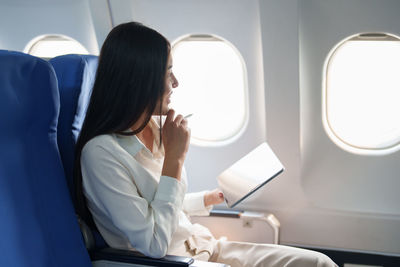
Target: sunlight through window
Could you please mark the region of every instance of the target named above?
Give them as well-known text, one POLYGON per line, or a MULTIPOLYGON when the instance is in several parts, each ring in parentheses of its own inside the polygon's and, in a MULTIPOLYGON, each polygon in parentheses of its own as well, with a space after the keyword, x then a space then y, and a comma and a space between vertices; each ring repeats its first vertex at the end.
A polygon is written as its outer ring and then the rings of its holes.
POLYGON ((194 114, 189 120, 192 133, 192 141, 196 144, 221 144, 230 140, 239 134, 244 127, 247 114, 247 89, 245 69, 244 64, 238 52, 229 44, 221 39, 207 35, 185 37, 173 46, 173 71, 179 82, 179 87, 175 89, 172 98, 172 107, 182 114, 194 114))
POLYGON ((327 130, 331 132, 342 147, 356 153, 366 150, 374 154, 373 150, 379 151, 385 150, 397 148, 400 142, 400 47, 399 38, 385 34, 361 34, 342 43, 333 51, 327 61, 326 70, 324 97, 324 113, 327 130))

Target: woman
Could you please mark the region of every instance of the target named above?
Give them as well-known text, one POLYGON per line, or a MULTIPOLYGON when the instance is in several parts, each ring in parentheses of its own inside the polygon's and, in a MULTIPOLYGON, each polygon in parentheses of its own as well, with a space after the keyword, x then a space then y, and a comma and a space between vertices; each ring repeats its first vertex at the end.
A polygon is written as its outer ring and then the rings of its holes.
POLYGON ((324 254, 282 246, 236 242, 215 239, 206 227, 191 224, 187 215, 207 215, 213 205, 223 202, 223 194, 218 190, 196 193, 186 194, 187 182, 183 165, 189 145, 190 133, 186 120, 168 107, 173 88, 179 85, 172 71, 172 61, 169 42, 157 32, 138 23, 133 22, 118 25, 108 35, 101 50, 96 78, 87 113, 78 141, 76 150, 75 181, 77 195, 78 213, 87 222, 96 226, 110 247, 125 249, 135 249, 151 257, 163 257, 166 253, 192 257, 199 260, 219 262, 237 266, 336 266, 324 254), (166 115, 165 121, 160 120, 162 115, 166 115))

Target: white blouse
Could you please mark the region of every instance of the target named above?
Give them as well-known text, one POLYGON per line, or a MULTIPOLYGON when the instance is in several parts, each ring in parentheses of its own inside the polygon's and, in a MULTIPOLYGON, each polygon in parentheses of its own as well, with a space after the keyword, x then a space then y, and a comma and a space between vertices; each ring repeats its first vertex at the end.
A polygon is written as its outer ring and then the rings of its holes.
MULTIPOLYGON (((206 191, 195 193, 186 194, 187 186, 186 171, 182 171, 181 181, 161 174, 164 157, 163 147, 159 151, 156 139, 151 153, 136 136, 125 136, 114 134, 98 136, 90 140, 83 148, 81 158, 81 164, 84 193, 95 223, 108 245, 115 248, 137 250, 148 256, 157 258, 162 257, 166 254, 179 254, 189 246, 195 249, 212 250, 211 244, 201 244, 194 242, 197 232, 209 232, 206 228, 199 225, 192 225, 187 216, 192 215, 208 215, 212 207, 204 207, 204 195, 206 191)), ((158 126, 152 119, 150 125, 154 134, 158 136, 158 126)))

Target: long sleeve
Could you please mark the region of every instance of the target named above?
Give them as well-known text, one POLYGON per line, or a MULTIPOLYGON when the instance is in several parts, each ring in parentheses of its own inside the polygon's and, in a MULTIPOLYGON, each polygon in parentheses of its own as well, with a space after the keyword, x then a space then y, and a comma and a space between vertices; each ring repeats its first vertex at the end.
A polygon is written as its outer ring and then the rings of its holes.
MULTIPOLYGON (((84 190, 88 203, 96 224, 101 225, 108 231, 114 231, 116 235, 124 236, 135 249, 148 256, 158 258, 163 257, 167 252, 171 238, 178 226, 180 213, 185 192, 184 186, 176 179, 166 176, 161 176, 159 183, 154 185, 155 191, 146 199, 143 195, 145 190, 139 193, 138 186, 154 183, 139 164, 132 158, 128 161, 115 156, 115 154, 100 146, 93 146, 83 148, 81 160, 84 190)), ((151 192, 150 186, 147 191, 151 192)))
POLYGON ((204 195, 209 191, 200 191, 202 192, 191 193, 187 193, 185 196, 183 203, 183 208, 184 212, 188 214, 190 216, 208 216, 213 206, 211 205, 206 207, 204 204, 204 195))

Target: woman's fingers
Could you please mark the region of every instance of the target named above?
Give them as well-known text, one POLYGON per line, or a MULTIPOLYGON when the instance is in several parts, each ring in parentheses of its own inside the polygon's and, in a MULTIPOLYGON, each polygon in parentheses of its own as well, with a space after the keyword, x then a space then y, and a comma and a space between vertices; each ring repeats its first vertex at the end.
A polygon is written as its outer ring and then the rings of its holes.
POLYGON ((188 123, 188 122, 184 117, 181 122, 181 125, 185 127, 187 127, 188 123))
POLYGON ((222 191, 218 189, 215 189, 215 195, 217 199, 216 198, 216 202, 219 202, 215 204, 217 204, 222 203, 224 200, 224 195, 222 191))
POLYGON ((184 120, 183 116, 179 114, 180 115, 177 115, 174 121, 177 126, 179 126, 182 122, 184 120))
POLYGON ((205 206, 214 205, 222 203, 224 200, 224 195, 220 189, 214 189, 214 190, 207 193, 206 194, 204 197, 204 200, 205 206))
POLYGON ((172 122, 172 121, 178 126, 180 125, 187 126, 187 120, 180 114, 175 117, 175 111, 172 109, 170 109, 167 113, 167 118, 166 116, 165 124, 172 122))
POLYGON ((166 123, 171 123, 169 122, 173 121, 175 115, 175 111, 172 109, 171 109, 167 112, 167 116, 165 122, 166 123))
POLYGON ((165 152, 165 158, 176 159, 183 162, 187 151, 189 146, 190 138, 190 130, 187 126, 187 122, 181 114, 177 115, 174 119, 175 111, 171 109, 167 112, 167 117, 163 126, 162 132, 163 136, 163 141, 165 152))

